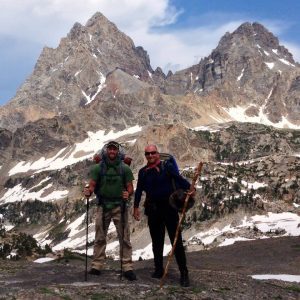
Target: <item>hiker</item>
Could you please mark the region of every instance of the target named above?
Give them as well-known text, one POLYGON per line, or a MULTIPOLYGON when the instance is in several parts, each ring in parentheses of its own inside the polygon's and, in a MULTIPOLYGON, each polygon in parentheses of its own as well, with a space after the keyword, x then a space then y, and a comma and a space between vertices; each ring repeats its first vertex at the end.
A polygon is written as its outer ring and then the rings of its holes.
POLYGON ((103 267, 105 256, 107 230, 112 219, 116 228, 120 246, 121 274, 127 279, 131 281, 136 280, 136 276, 133 271, 132 254, 132 248, 130 240, 130 233, 128 221, 128 211, 126 207, 128 199, 133 193, 133 186, 132 182, 134 178, 131 170, 128 165, 123 163, 119 154, 119 149, 120 145, 114 141, 110 141, 107 145, 100 163, 93 165, 90 171, 90 178, 89 187, 84 189, 85 196, 88 197, 94 192, 97 196, 98 204, 96 215, 95 230, 95 237, 93 258, 89 274, 96 275, 101 275, 101 271, 103 267), (124 268, 124 273, 122 273, 124 268))
MULTIPOLYGON (((162 278, 164 273, 163 260, 163 254, 165 231, 166 227, 172 246, 174 240, 179 219, 178 212, 170 205, 169 200, 170 195, 174 192, 174 188, 173 179, 181 189, 187 190, 190 188, 190 184, 187 180, 183 178, 172 164, 164 165, 160 159, 160 155, 156 145, 148 145, 145 149, 145 156, 147 161, 147 165, 140 169, 138 175, 138 180, 135 195, 133 216, 136 220, 140 220, 140 214, 139 205, 143 190, 146 194, 145 207, 145 213, 148 218, 148 225, 152 241, 152 248, 154 256, 154 265, 155 269, 151 278, 162 278)), ((181 232, 180 231, 175 250, 175 255, 181 276, 180 281, 181 286, 188 287, 189 283, 188 269, 186 263, 186 257, 182 240, 181 232)))

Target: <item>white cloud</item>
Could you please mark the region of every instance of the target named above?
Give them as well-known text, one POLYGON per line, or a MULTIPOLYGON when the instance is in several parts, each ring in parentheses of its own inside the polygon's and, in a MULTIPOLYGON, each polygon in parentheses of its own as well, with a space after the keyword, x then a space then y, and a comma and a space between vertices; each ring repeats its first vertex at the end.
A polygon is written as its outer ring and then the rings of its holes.
POLYGON ((141 46, 148 51, 153 69, 160 65, 166 73, 168 69, 177 70, 198 63, 201 58, 208 55, 216 45, 221 36, 227 31, 231 31, 240 25, 243 21, 230 22, 215 26, 205 26, 165 32, 152 30, 152 25, 157 27, 175 23, 178 17, 184 10, 173 7, 168 0, 158 0, 154 1, 144 0, 45 0, 16 0, 12 1, 0 0, 1 7, 0 16, 0 34, 24 39, 30 42, 39 43, 44 46, 56 47, 60 39, 67 34, 75 22, 79 22, 84 25, 95 12, 99 11, 118 26, 121 30, 132 38, 136 46, 141 46))
MULTIPOLYGON (((277 20, 278 21, 270 20, 264 20, 259 22, 264 25, 268 30, 278 37, 282 35, 289 30, 289 28, 295 25, 291 22, 285 22, 277 20)), ((289 50, 290 53, 292 54, 295 61, 300 62, 300 45, 279 38, 279 44, 282 45, 289 50)))
POLYGON ((42 0, 13 0, 15 1, 0 0, 1 9, 0 14, 0 34, 25 38, 31 41, 37 41, 51 46, 58 44, 59 38, 65 36, 75 22, 85 23, 95 12, 100 11, 109 19, 117 24, 124 31, 133 28, 140 27, 147 28, 151 23, 155 21, 162 25, 174 22, 179 12, 173 7, 168 4, 169 0, 157 0, 153 2, 146 0, 42 0))
POLYGON ((147 28, 142 28, 130 32, 129 35, 132 37, 136 44, 141 45, 150 53, 151 65, 155 68, 160 65, 166 73, 170 67, 173 71, 190 66, 199 62, 201 58, 210 54, 212 50, 216 47, 219 40, 227 31, 231 32, 237 28, 243 21, 238 21, 225 23, 219 26, 212 26, 174 30, 167 32, 147 32, 147 28))
MULTIPOLYGON (((0 38, 4 36, 16 39, 22 39, 25 43, 43 46, 56 47, 62 37, 66 36, 76 21, 85 25, 88 19, 98 11, 104 14, 109 20, 113 22, 124 32, 132 38, 137 46, 140 45, 149 52, 151 59, 156 66, 160 65, 165 56, 157 55, 161 59, 156 60, 152 57, 156 56, 153 44, 150 50, 146 48, 153 43, 157 46, 160 35, 149 33, 151 26, 155 25, 156 27, 163 26, 174 23, 183 10, 178 10, 167 1, 169 0, 158 0, 154 1, 142 0, 45 0, 16 0, 12 1, 0 0, 1 9, 0 12, 0 38)), ((177 42, 173 34, 163 38, 162 48, 166 48, 168 41, 171 41, 171 48, 181 44, 177 42)))
MULTIPOLYGON (((230 15, 216 12, 199 16, 205 25, 194 24, 194 28, 190 26, 183 29, 163 28, 165 25, 174 24, 183 12, 182 8, 177 8, 171 4, 170 0, 75 0, 16 0, 12 1, 0 0, 0 37, 7 36, 22 40, 26 43, 39 44, 41 49, 44 46, 57 47, 60 38, 65 37, 76 21, 84 25, 93 14, 98 11, 102 13, 120 29, 132 38, 136 46, 142 46, 149 54, 153 69, 160 65, 166 73, 169 68, 173 71, 187 67, 199 62, 201 58, 208 55, 216 47, 219 40, 226 31, 233 32, 242 22, 251 21, 244 16, 236 14, 230 15), (158 27, 165 30, 154 30, 158 27)), ((265 20, 264 25, 271 31, 277 34, 285 30, 288 25, 270 20, 265 20)), ((300 53, 298 46, 290 44, 295 59, 299 61, 300 53)))

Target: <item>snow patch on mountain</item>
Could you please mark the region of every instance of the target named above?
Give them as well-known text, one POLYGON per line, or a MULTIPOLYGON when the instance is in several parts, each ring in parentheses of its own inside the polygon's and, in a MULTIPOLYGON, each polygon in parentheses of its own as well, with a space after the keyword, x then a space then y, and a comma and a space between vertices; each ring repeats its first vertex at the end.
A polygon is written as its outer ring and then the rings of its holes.
POLYGON ((244 74, 244 72, 245 68, 243 68, 240 75, 238 76, 237 81, 240 81, 244 74))
MULTIPOLYGON (((151 243, 146 246, 146 247, 142 249, 138 249, 134 251, 133 252, 132 256, 132 260, 135 261, 139 260, 141 258, 144 260, 153 259, 152 243, 151 243)), ((164 248, 163 255, 166 256, 168 255, 172 248, 170 244, 164 244, 164 248)))
MULTIPOLYGON (((67 232, 69 231, 67 239, 66 239, 60 243, 53 246, 53 251, 58 251, 62 250, 66 248, 74 250, 77 252, 82 253, 86 250, 79 250, 85 247, 86 243, 86 212, 72 222, 69 223, 65 231, 67 232)), ((48 229, 44 231, 33 236, 38 242, 41 246, 45 246, 46 244, 50 245, 54 242, 48 238, 48 234, 51 229, 48 229)), ((94 224, 90 222, 89 226, 88 241, 90 242, 94 241, 95 235, 95 231, 94 224)), ((108 229, 108 234, 112 234, 112 233, 116 232, 116 228, 113 222, 111 222, 108 229)), ((114 242, 107 245, 107 251, 114 249, 118 245, 114 246, 114 242)), ((93 247, 89 247, 88 251, 88 255, 93 255, 93 247)))
MULTIPOLYGON (((275 214, 270 212, 266 215, 257 215, 250 217, 245 216, 238 225, 228 224, 222 228, 215 227, 203 232, 199 232, 188 239, 187 245, 198 245, 202 244, 208 246, 215 244, 212 246, 226 246, 234 244, 237 241, 250 241, 255 239, 243 235, 241 232, 247 228, 256 228, 263 233, 259 238, 268 238, 268 232, 276 230, 286 230, 281 236, 300 236, 300 227, 297 226, 300 224, 300 216, 294 213, 283 213, 275 214), (230 237, 226 237, 228 234, 230 237)), ((86 237, 86 227, 85 223, 86 213, 79 217, 67 226, 66 231, 69 231, 68 238, 52 248, 55 251, 60 251, 66 248, 73 250, 79 253, 85 253, 86 237)), ((136 261, 140 259, 153 259, 152 243, 148 243, 144 248, 136 249, 133 247, 132 259, 136 261)), ((119 259, 119 241, 117 239, 107 244, 106 251, 106 255, 115 259, 119 259)), ((34 236, 41 246, 45 246, 45 244, 51 245, 51 241, 47 237, 49 230, 47 230, 34 236)), ((95 234, 95 229, 92 223, 89 226, 88 240, 90 244, 94 240, 95 234)), ((164 248, 164 257, 171 251, 171 243, 165 243, 164 248)), ((108 230, 109 234, 117 231, 112 221, 108 230)), ((88 255, 93 255, 93 246, 88 247, 88 255)))
MULTIPOLYGON (((229 224, 222 228, 215 227, 206 231, 198 233, 189 238, 188 243, 190 245, 195 245, 200 244, 209 245, 218 240, 219 240, 218 246, 224 246, 232 244, 236 241, 243 240, 252 240, 247 237, 238 235, 242 229, 249 228, 256 228, 263 233, 273 232, 276 230, 284 230, 285 233, 280 236, 300 236, 300 227, 298 226, 300 223, 300 218, 297 214, 293 213, 286 212, 277 214, 269 212, 267 215, 257 215, 250 217, 245 216, 240 225, 234 226, 229 224), (227 233, 234 234, 234 237, 226 238, 227 233), (222 240, 222 237, 226 237, 222 240)), ((262 236, 259 238, 267 238, 266 236, 262 236)))
POLYGON ((33 261, 36 263, 42 263, 49 262, 55 260, 55 258, 47 257, 42 257, 44 258, 40 258, 33 261))
POLYGON ((286 60, 281 58, 281 59, 278 60, 285 64, 289 66, 295 67, 295 65, 291 63, 286 60))
MULTIPOLYGON (((100 84, 99 83, 98 87, 97 92, 88 96, 82 89, 82 94, 84 95, 87 100, 88 101, 84 104, 87 105, 92 102, 101 91, 106 85, 105 84, 106 79, 104 75, 100 72, 96 72, 99 74, 99 78, 100 84)), ((98 57, 94 54, 92 55, 96 58, 98 57)))
POLYGON ((56 170, 64 168, 69 165, 71 165, 83 160, 90 158, 110 140, 115 139, 128 134, 132 134, 141 131, 142 127, 136 124, 136 126, 128 128, 122 131, 117 132, 111 131, 106 134, 104 130, 100 130, 96 132, 88 132, 88 138, 83 141, 72 146, 66 147, 58 151, 56 155, 50 158, 41 157, 41 158, 35 161, 31 162, 21 161, 9 171, 9 176, 30 171, 34 171, 37 173, 47 170, 56 170))
POLYGON ((58 200, 64 198, 68 195, 69 191, 67 190, 55 190, 49 193, 46 192, 52 189, 52 183, 50 183, 42 189, 36 192, 30 192, 30 190, 28 190, 22 187, 22 183, 17 185, 12 188, 7 189, 7 190, 4 195, 0 198, 0 203, 4 204, 5 203, 20 201, 23 201, 36 199, 42 201, 51 201, 58 200))
POLYGON ((235 243, 237 241, 249 241, 254 239, 243 238, 245 237, 237 237, 235 238, 229 238, 224 240, 226 241, 224 241, 218 245, 221 246, 219 247, 231 245, 235 243))
POLYGON ((237 106, 228 108, 223 108, 232 118, 233 119, 239 122, 250 122, 263 124, 268 126, 272 126, 276 128, 283 128, 300 129, 300 126, 294 124, 290 122, 284 117, 282 117, 281 121, 277 123, 274 123, 269 120, 266 114, 263 113, 263 110, 264 106, 260 108, 258 116, 249 116, 245 113, 248 108, 252 106, 256 106, 253 104, 246 107, 237 106))
POLYGON ((253 189, 255 190, 260 188, 268 186, 267 185, 267 184, 260 182, 249 182, 242 180, 241 183, 246 187, 249 189, 253 189))
POLYGON ((272 62, 271 63, 265 62, 265 63, 268 67, 268 68, 272 70, 275 64, 272 62))
POLYGON ((282 274, 260 274, 258 275, 252 275, 250 276, 254 279, 263 280, 272 280, 272 279, 284 281, 291 282, 300 282, 300 275, 296 275, 282 274))

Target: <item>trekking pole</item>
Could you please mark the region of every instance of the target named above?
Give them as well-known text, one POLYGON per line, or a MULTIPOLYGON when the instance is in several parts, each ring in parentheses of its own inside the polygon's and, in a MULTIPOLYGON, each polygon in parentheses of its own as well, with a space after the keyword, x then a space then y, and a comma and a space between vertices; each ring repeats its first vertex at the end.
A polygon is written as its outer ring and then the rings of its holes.
POLYGON ((120 280, 122 280, 123 272, 123 248, 124 244, 125 226, 125 214, 126 204, 124 200, 122 198, 121 207, 121 217, 122 233, 120 247, 120 263, 121 269, 120 280))
POLYGON ((172 248, 168 256, 167 264, 166 265, 163 276, 161 279, 160 284, 160 289, 162 289, 163 284, 168 271, 169 265, 174 254, 181 226, 182 223, 184 219, 186 210, 187 208, 188 202, 192 193, 194 192, 196 182, 201 172, 202 167, 204 162, 200 162, 196 170, 189 190, 186 195, 186 197, 184 201, 183 209, 178 223, 172 248))
MULTIPOLYGON (((87 274, 88 270, 87 272, 88 264, 88 232, 89 216, 89 196, 86 196, 87 203, 86 206, 87 210, 86 211, 86 246, 85 269, 85 281, 87 281, 87 274)), ((84 186, 88 188, 90 186, 88 185, 84 186)))

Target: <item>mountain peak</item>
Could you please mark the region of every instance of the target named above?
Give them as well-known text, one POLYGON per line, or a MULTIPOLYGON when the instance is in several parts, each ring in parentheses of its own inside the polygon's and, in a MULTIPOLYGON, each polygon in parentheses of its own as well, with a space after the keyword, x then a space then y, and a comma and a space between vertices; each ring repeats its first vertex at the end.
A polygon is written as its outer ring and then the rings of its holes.
POLYGON ((279 39, 271 32, 265 27, 261 24, 257 22, 252 23, 248 22, 245 22, 238 27, 232 34, 233 35, 227 34, 223 38, 227 39, 228 37, 232 38, 233 37, 245 40, 245 37, 253 46, 257 47, 257 45, 267 50, 278 50, 282 55, 286 59, 291 63, 295 63, 292 54, 283 46, 279 44, 279 39))
MULTIPOLYGON (((272 115, 272 122, 279 122, 282 115, 287 116, 299 123, 299 112, 293 108, 298 104, 298 81, 293 79, 300 73, 289 51, 278 43, 278 39, 261 24, 247 22, 238 27, 234 32, 225 34, 216 49, 207 57, 202 59, 199 64, 173 74, 169 72, 166 76, 159 67, 153 72, 148 53, 141 47, 136 47, 131 38, 121 31, 100 12, 96 12, 85 24, 75 23, 66 38, 62 38, 61 42, 56 49, 45 48, 39 58, 32 74, 19 90, 8 106, 0 109, 0 125, 13 131, 30 121, 35 121, 42 117, 47 118, 65 114, 77 120, 79 110, 87 111, 91 107, 99 107, 97 113, 91 112, 98 121, 98 127, 120 125, 119 119, 127 125, 133 120, 132 107, 128 113, 123 107, 111 114, 111 107, 118 105, 130 94, 139 94, 136 103, 132 100, 135 96, 130 96, 132 104, 147 103, 150 94, 148 85, 144 94, 139 91, 143 81, 153 86, 154 95, 150 102, 155 98, 160 106, 164 102, 162 97, 157 97, 157 86, 163 94, 184 96, 187 92, 200 97, 211 96, 215 101, 224 102, 228 107, 239 104, 252 103, 252 116, 254 108, 258 114, 260 106, 267 107, 269 97, 272 104, 276 99, 277 107, 272 115), (119 112, 126 117, 118 118, 118 122, 112 123, 111 115, 119 116, 119 112), (292 89, 293 98, 288 97, 291 82, 295 82, 292 89), (123 70, 122 76, 114 70, 123 70), (96 105, 90 105, 93 100, 96 105)), ((153 113, 150 113, 138 121, 154 120, 153 113)), ((193 118, 199 117, 192 111, 193 118)), ((148 112, 144 108, 140 112, 148 112)))
POLYGON ((97 23, 101 23, 102 25, 107 24, 114 24, 108 20, 102 13, 98 12, 96 12, 86 23, 86 27, 91 27, 95 24, 97 23))
POLYGON ((248 49, 255 49, 259 48, 271 52, 277 53, 277 55, 283 58, 291 64, 295 64, 292 54, 283 46, 279 44, 279 41, 277 37, 265 27, 261 24, 257 22, 252 23, 248 22, 245 22, 238 27, 235 31, 231 33, 227 32, 225 34, 221 39, 217 48, 219 51, 223 52, 232 53, 234 48, 238 47, 240 52, 241 48, 248 49))
POLYGON ((73 26, 68 34, 68 37, 72 40, 77 38, 80 34, 81 33, 85 31, 84 26, 83 26, 78 22, 76 22, 73 26))
MULTIPOLYGON (((110 22, 104 15, 99 12, 97 12, 86 22, 85 26, 77 22, 74 24, 68 35, 69 39, 76 39, 82 34, 86 34, 87 32, 91 32, 95 31, 104 33, 104 32, 108 32, 110 34, 113 32, 119 32, 119 31, 114 23, 110 22)), ((105 38, 108 38, 107 34, 105 38)))
POLYGON ((265 46, 270 47, 276 49, 278 48, 279 44, 278 38, 275 36, 269 31, 261 24, 257 22, 252 23, 246 22, 242 24, 231 34, 240 36, 245 36, 249 39, 253 39, 257 42, 260 42, 262 46, 265 46))

